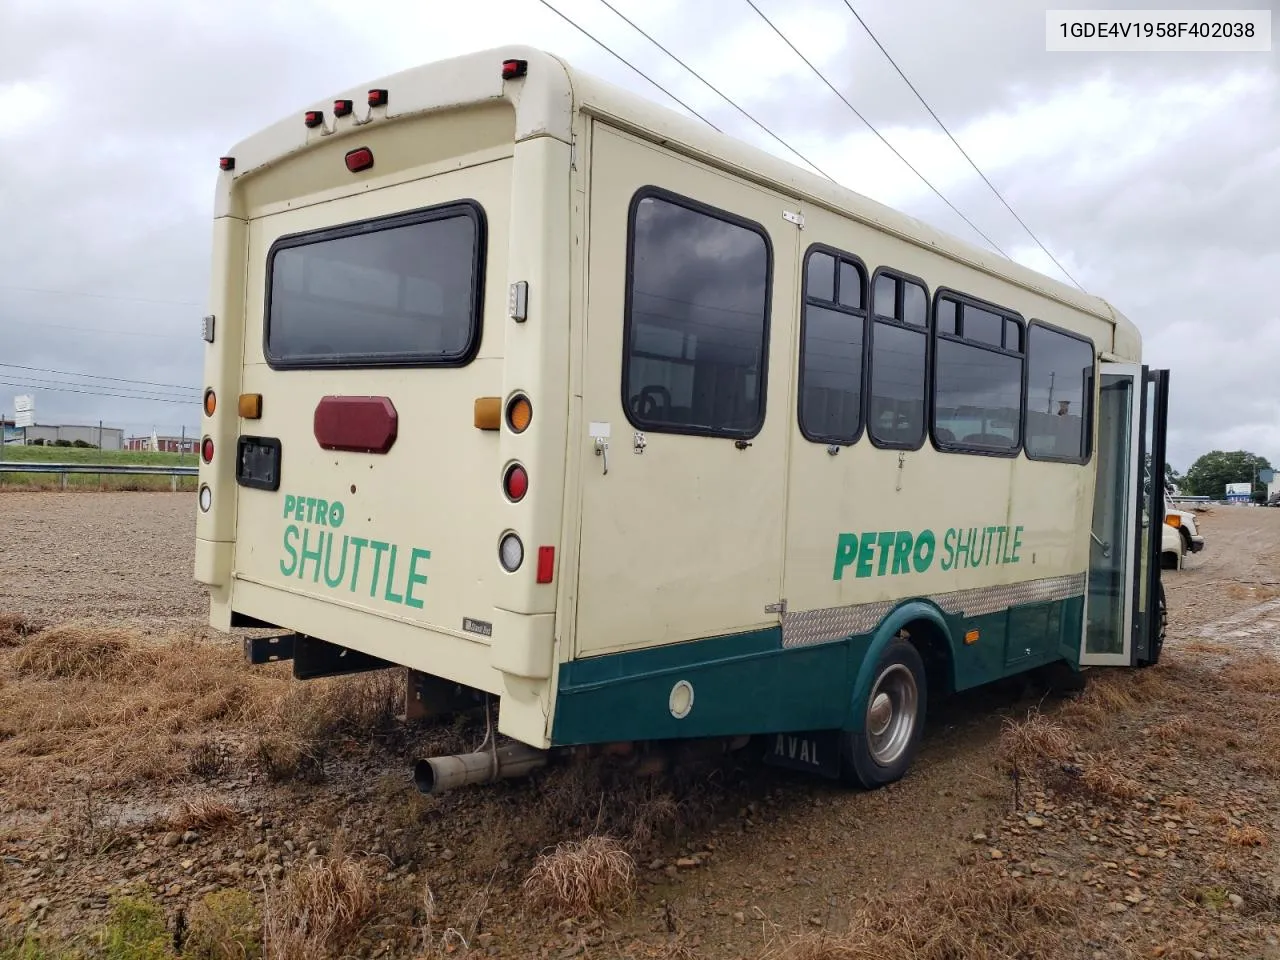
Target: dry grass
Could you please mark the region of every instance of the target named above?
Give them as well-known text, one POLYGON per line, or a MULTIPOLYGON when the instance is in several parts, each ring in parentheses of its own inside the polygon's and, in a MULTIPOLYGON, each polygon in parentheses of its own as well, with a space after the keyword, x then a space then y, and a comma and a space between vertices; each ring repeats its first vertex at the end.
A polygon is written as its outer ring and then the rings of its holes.
POLYGON ((221 890, 206 895, 191 908, 186 935, 182 948, 182 956, 202 960, 258 960, 262 955, 261 914, 249 894, 242 890, 221 890))
POLYGON ((892 897, 867 899, 854 913, 846 933, 806 933, 766 951, 765 960, 993 960, 1059 955, 1054 946, 1070 936, 1077 920, 1071 891, 1053 881, 1014 881, 997 868, 977 868, 941 881, 930 881, 892 897))
POLYGON ((369 869, 354 859, 339 855, 331 859, 320 859, 306 863, 288 875, 282 884, 266 893, 263 927, 266 960, 313 960, 318 957, 341 955, 372 915, 377 903, 376 888, 369 869))
POLYGON ((1190 735, 1194 733, 1195 725, 1189 717, 1183 716, 1178 716, 1162 721, 1151 726, 1146 731, 1148 735, 1158 740, 1169 742, 1183 741, 1190 735))
POLYGON ((1257 655, 1230 664, 1221 672, 1222 680, 1229 686, 1237 690, 1250 693, 1280 695, 1280 660, 1262 655, 1257 655))
POLYGON ((631 900, 635 891, 635 864, 630 854, 613 838, 606 836, 592 836, 580 842, 573 841, 560 844, 552 851, 539 856, 523 884, 524 896, 534 909, 558 916, 599 915, 615 911, 631 900))
POLYGON ((118 673, 126 663, 126 653, 131 646, 135 636, 126 631, 74 624, 43 630, 37 635, 26 638, 14 660, 15 670, 19 675, 48 680, 79 679, 103 680, 118 673))
POLYGON ((1061 724, 1037 712, 1032 712, 1024 721, 1007 720, 1001 733, 998 745, 998 755, 1006 762, 1018 768, 1031 767, 1043 761, 1062 761, 1075 751, 1075 743, 1069 731, 1061 724))
POLYGON ((190 830, 212 830, 236 823, 241 817, 241 813, 225 802, 213 796, 199 796, 182 800, 166 821, 170 829, 180 832, 190 830))
POLYGON ((1237 828, 1233 827, 1228 830, 1225 838, 1227 843, 1234 846, 1251 847, 1264 847, 1269 845, 1269 839, 1266 833, 1254 826, 1248 825, 1237 828))
POLYGON ((36 622, 20 614, 5 612, 0 612, 0 648, 21 646, 31 636, 39 632, 40 628, 36 622))
POLYGON ((1142 796, 1144 791, 1141 785, 1115 768, 1111 761, 1092 759, 1085 764, 1082 780, 1086 788, 1096 795, 1124 801, 1136 800, 1142 796))

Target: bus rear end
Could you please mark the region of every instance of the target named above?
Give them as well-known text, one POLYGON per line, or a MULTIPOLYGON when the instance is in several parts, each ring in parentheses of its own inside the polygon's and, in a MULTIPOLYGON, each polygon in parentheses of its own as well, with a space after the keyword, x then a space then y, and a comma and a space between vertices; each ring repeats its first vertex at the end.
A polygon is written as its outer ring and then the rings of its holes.
POLYGON ((297 635, 501 696, 500 730, 534 747, 545 746, 553 664, 568 391, 568 249, 570 136, 549 123, 522 125, 522 99, 544 99, 564 70, 544 56, 537 82, 490 52, 408 71, 317 104, 245 141, 223 159, 215 225, 212 312, 205 322, 206 391, 195 577, 210 586, 212 625, 272 625, 297 635))

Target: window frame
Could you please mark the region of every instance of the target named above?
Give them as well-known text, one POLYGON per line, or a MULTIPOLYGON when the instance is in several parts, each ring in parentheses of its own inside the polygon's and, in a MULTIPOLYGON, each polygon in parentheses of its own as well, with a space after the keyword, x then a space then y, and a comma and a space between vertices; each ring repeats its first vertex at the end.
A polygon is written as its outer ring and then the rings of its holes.
POLYGON ((868 351, 870 316, 871 276, 864 261, 856 255, 821 242, 813 242, 806 250, 801 262, 801 276, 799 334, 797 361, 796 422, 805 441, 827 445, 854 446, 866 431, 867 378, 869 369, 868 351), (862 319, 863 331, 860 361, 859 414, 857 429, 851 437, 826 436, 810 431, 804 423, 803 410, 807 314, 810 303, 808 288, 808 270, 810 258, 816 253, 831 255, 835 261, 833 273, 833 302, 818 300, 812 305, 862 319), (849 262, 859 270, 863 285, 862 309, 848 307, 839 303, 839 283, 840 265, 842 261, 849 262))
POLYGON ((1032 461, 1086 465, 1091 462, 1094 449, 1094 436, 1095 392, 1098 381, 1097 370, 1100 361, 1096 343, 1086 335, 1033 317, 1028 321, 1024 335, 1026 344, 1026 362, 1024 372, 1022 443, 1027 459, 1032 461), (1089 345, 1092 359, 1091 366, 1092 372, 1084 398, 1086 406, 1084 413, 1085 440, 1083 457, 1066 457, 1034 455, 1026 445, 1026 436, 1028 420, 1026 408, 1029 388, 1031 345, 1031 331, 1035 326, 1089 345))
MULTIPOLYGON (((872 387, 871 378, 874 366, 874 346, 875 330, 877 322, 885 322, 904 329, 920 333, 925 340, 924 361, 925 365, 922 404, 923 423, 919 441, 913 445, 892 441, 882 441, 875 436, 868 423, 867 435, 874 447, 914 452, 923 448, 931 432, 932 410, 932 366, 934 317, 933 302, 929 286, 923 278, 895 268, 881 266, 876 269, 869 282, 872 300, 869 306, 869 331, 867 339, 867 367, 865 385, 865 406, 869 407, 872 387), (902 282, 912 282, 922 287, 925 295, 925 322, 923 327, 914 325, 898 318, 879 317, 874 311, 874 297, 875 279, 882 275, 893 277, 898 282, 897 293, 900 294, 902 282)), ((900 295, 895 297, 896 306, 901 306, 902 299, 900 295)))
POLYGON ((487 217, 481 204, 471 198, 279 236, 270 246, 266 259, 262 346, 264 359, 271 370, 315 369, 457 368, 469 365, 479 352, 484 330, 484 295, 488 247, 487 217), (400 354, 384 357, 346 354, 290 359, 271 354, 270 343, 272 302, 274 293, 273 274, 275 258, 279 251, 348 237, 361 236, 424 223, 452 219, 461 215, 472 219, 475 230, 475 241, 472 253, 472 272, 469 338, 465 349, 456 355, 444 358, 428 354, 400 354))
MULTIPOLYGON (((1010 459, 1015 458, 1023 451, 1028 366, 1027 361, 1027 320, 1016 311, 946 286, 935 288, 930 310, 929 365, 930 386, 928 392, 928 432, 932 446, 940 452, 994 457, 1010 459), (1022 361, 1019 385, 1019 424, 1015 446, 1006 450, 996 450, 948 441, 940 441, 936 434, 936 388, 937 340, 940 338, 1001 355, 1017 357, 1022 361), (938 305, 944 298, 962 307, 966 304, 1016 322, 1020 329, 1024 350, 1017 352, 978 341, 966 339, 963 335, 963 310, 957 310, 956 321, 961 332, 959 335, 943 334, 937 328, 938 305)), ((1002 344, 1005 326, 1002 321, 1002 344)))
POLYGON ((771 236, 762 223, 649 183, 640 187, 633 194, 628 208, 622 333, 621 342, 621 366, 619 372, 619 398, 626 421, 636 429, 648 432, 730 439, 752 439, 762 431, 767 418, 767 407, 773 290, 774 254, 771 236), (639 204, 647 198, 654 198, 753 232, 763 239, 765 246, 765 305, 761 335, 761 355, 759 377, 759 413, 756 422, 750 427, 743 429, 718 429, 645 420, 632 412, 628 403, 627 393, 633 325, 632 308, 635 268, 635 223, 639 204))

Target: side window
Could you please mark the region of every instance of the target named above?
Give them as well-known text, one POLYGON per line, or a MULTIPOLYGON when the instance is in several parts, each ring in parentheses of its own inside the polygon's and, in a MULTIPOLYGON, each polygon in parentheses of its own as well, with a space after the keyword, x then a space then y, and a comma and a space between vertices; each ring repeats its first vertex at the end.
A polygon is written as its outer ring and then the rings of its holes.
POLYGON ((1015 313, 958 294, 940 293, 935 297, 935 341, 933 365, 933 437, 938 448, 960 452, 1015 454, 1022 436, 1023 322, 1015 313))
POLYGON ((1091 454, 1088 427, 1091 421, 1089 402, 1094 371, 1094 353, 1092 344, 1086 340, 1033 322, 1027 331, 1027 387, 1025 449, 1029 459, 1084 462, 1091 454))
POLYGON ((622 392, 629 420, 634 426, 657 431, 719 436, 750 436, 763 424, 771 257, 766 235, 758 225, 648 187, 635 195, 631 213, 622 392))
POLYGON ((852 443, 861 431, 863 363, 867 318, 867 281, 864 267, 850 256, 815 246, 811 247, 806 257, 799 380, 799 423, 803 435, 811 441, 830 443, 852 443))
POLYGON ((928 319, 928 296, 923 283, 891 271, 877 270, 873 284, 872 320, 869 375, 870 383, 867 424, 870 436, 877 445, 915 449, 923 443, 925 432, 926 362, 928 319))

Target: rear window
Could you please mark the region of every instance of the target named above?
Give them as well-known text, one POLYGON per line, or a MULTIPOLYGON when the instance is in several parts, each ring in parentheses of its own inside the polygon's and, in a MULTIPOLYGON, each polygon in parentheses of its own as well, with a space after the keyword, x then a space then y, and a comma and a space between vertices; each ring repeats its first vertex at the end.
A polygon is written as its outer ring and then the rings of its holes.
POLYGON ((342 226, 279 239, 268 256, 267 311, 263 350, 272 367, 403 365, 457 365, 471 359, 479 343, 484 245, 484 218, 479 207, 468 202, 342 226))

